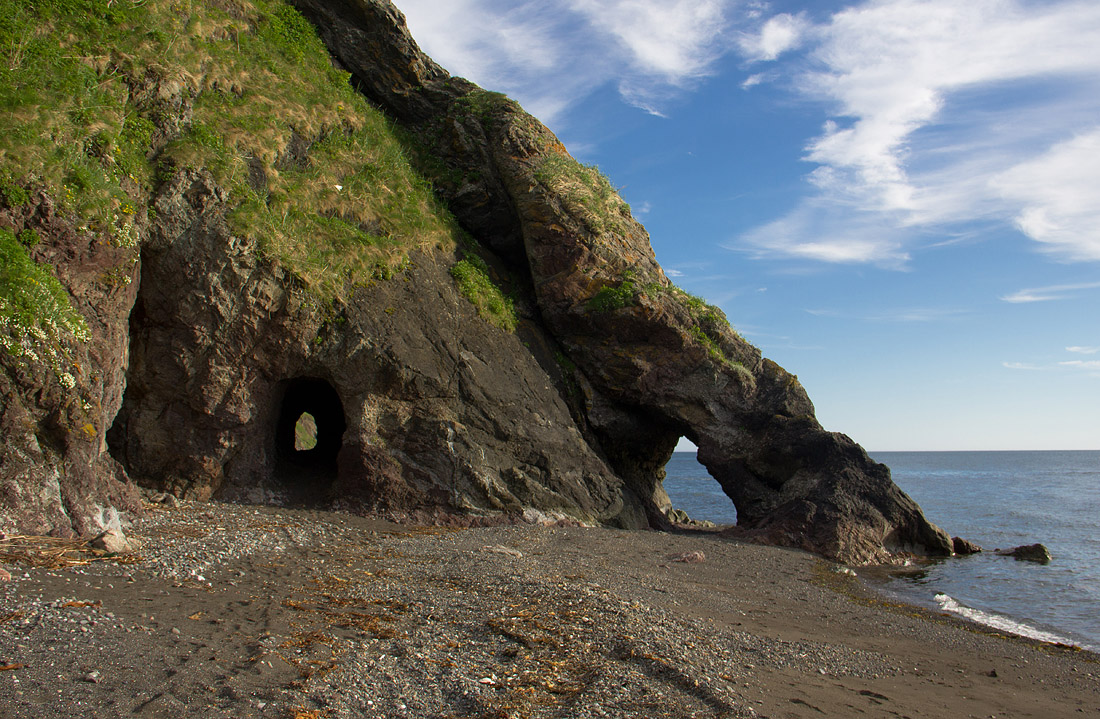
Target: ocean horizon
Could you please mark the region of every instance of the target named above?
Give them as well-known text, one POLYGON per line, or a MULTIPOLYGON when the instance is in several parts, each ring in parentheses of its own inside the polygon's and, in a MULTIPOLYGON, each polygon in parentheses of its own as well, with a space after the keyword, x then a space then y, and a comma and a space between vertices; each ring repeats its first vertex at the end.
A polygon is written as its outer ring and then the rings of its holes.
MULTIPOLYGON (((879 590, 906 601, 962 616, 999 629, 1045 641, 1072 644, 1100 652, 1100 532, 1100 450, 950 450, 944 451, 868 452, 873 459, 889 466, 895 483, 919 504, 928 518, 953 536, 961 536, 984 547, 984 553, 932 562, 916 571, 896 574, 864 573, 879 590), (991 550, 1039 542, 1049 547, 1054 559, 1049 565, 1041 565, 996 555, 991 550)), ((736 509, 692 452, 676 452, 666 467, 665 485, 674 506, 694 518, 722 524, 736 524, 736 509)))

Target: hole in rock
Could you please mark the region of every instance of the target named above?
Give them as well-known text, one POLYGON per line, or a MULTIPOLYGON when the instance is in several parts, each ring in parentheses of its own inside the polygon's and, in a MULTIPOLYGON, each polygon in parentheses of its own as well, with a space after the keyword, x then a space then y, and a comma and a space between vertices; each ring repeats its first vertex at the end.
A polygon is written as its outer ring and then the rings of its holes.
POLYGON ((737 512, 732 500, 726 495, 721 486, 709 473, 706 467, 697 460, 695 445, 685 439, 681 439, 665 467, 666 476, 662 483, 674 510, 682 510, 691 520, 705 520, 720 525, 732 525, 737 523, 737 512))
POLYGON ((333 386, 321 378, 299 378, 285 382, 275 428, 276 467, 275 478, 287 489, 290 501, 307 503, 325 500, 337 474, 337 456, 341 447, 346 424, 342 402, 333 386))

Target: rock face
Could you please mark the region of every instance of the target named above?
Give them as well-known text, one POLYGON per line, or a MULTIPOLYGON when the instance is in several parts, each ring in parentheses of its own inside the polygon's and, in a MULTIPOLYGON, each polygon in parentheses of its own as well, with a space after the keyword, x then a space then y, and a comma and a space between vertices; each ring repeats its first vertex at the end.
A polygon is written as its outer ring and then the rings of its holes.
POLYGON ((120 514, 138 510, 137 491, 118 464, 106 452, 105 434, 122 401, 129 339, 126 320, 135 298, 136 250, 102 244, 94 232, 79 228, 59 211, 51 198, 39 192, 17 208, 0 206, 0 225, 14 232, 33 231, 41 239, 28 253, 36 261, 53 265, 76 310, 87 320, 88 341, 80 342, 62 337, 60 346, 39 346, 34 353, 0 352, 0 433, 4 440, 0 455, 0 530, 17 529, 20 533, 71 536, 119 528, 120 514))
POLYGON ((737 506, 740 530, 766 541, 805 548, 856 564, 884 560, 896 549, 949 556, 951 539, 924 518, 919 508, 890 481, 888 469, 874 462, 849 437, 825 432, 816 421, 812 404, 797 379, 767 359, 730 329, 721 313, 674 289, 656 262, 645 231, 614 196, 603 196, 590 169, 567 165, 563 146, 548 130, 507 99, 487 94, 449 75, 418 50, 389 2, 297 0, 296 5, 314 22, 336 60, 352 74, 358 88, 409 128, 447 168, 437 175, 444 197, 471 234, 494 237, 493 248, 529 281, 543 319, 575 367, 573 380, 583 393, 582 421, 591 429, 606 460, 642 502, 651 524, 660 525, 660 472, 681 435, 699 445, 699 458, 737 506))
POLYGON ((155 203, 156 219, 142 248, 142 285, 131 318, 133 333, 129 389, 111 434, 111 451, 142 482, 187 498, 219 497, 252 501, 332 501, 372 511, 492 510, 519 513, 532 506, 549 514, 592 522, 614 521, 624 510, 620 481, 582 439, 549 376, 522 342, 547 342, 535 329, 509 335, 479 320, 446 270, 450 259, 421 255, 403 277, 361 288, 348 304, 335 309, 318 306, 290 275, 230 234, 224 222, 224 197, 205 173, 182 172, 163 186, 155 203), (316 418, 318 445, 309 451, 295 450, 293 429, 303 412, 316 418))
MULTIPOLYGON (((7 223, 39 223, 55 251, 70 252, 63 280, 94 327, 79 387, 98 413, 86 440, 70 430, 75 410, 10 363, 0 377, 0 418, 8 438, 0 466, 0 521, 27 530, 89 532, 109 525, 112 512, 135 510, 130 479, 180 497, 323 503, 425 519, 454 515, 572 520, 626 527, 668 527, 663 468, 682 435, 697 443, 701 460, 737 507, 739 536, 806 549, 850 564, 889 561, 900 551, 949 556, 952 543, 890 479, 889 473, 846 436, 823 431, 799 382, 735 333, 720 311, 672 286, 655 260, 646 232, 599 172, 575 163, 554 135, 509 99, 452 77, 417 49, 399 12, 385 0, 296 0, 295 5, 317 28, 337 64, 351 73, 354 86, 403 126, 423 171, 477 246, 495 279, 514 290, 520 317, 518 330, 508 333, 481 320, 449 274, 458 254, 415 252, 401 275, 355 287, 342 301, 317 302, 301 280, 227 227, 228 194, 204 169, 167 169, 151 199, 151 219, 142 226, 140 262, 127 265, 138 282, 90 299, 84 280, 101 262, 122 263, 123 257, 100 258, 45 210, 7 223), (295 447, 294 428, 304 412, 316 421, 316 447, 295 447)), ((293 153, 307 158, 309 137, 293 153)))

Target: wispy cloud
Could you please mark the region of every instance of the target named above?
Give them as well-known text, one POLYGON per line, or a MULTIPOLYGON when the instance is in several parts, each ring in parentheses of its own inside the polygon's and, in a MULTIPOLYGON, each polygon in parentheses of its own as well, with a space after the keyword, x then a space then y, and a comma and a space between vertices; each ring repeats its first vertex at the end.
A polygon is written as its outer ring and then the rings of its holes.
MULTIPOLYGON (((924 237, 917 231, 975 222, 1013 224, 1059 258, 1100 261, 1100 126, 1100 58, 1095 41, 1100 35, 1100 4, 1093 2, 1026 3, 1021 0, 923 0, 878 0, 848 8, 821 25, 799 29, 798 40, 813 43, 809 52, 814 67, 792 66, 795 86, 804 97, 823 103, 831 113, 820 134, 807 143, 805 159, 818 166, 807 175, 816 193, 792 214, 804 232, 793 239, 788 232, 767 243, 764 238, 784 220, 748 233, 744 239, 755 251, 777 256, 803 257, 810 237, 818 260, 879 262, 883 256, 901 257, 924 237), (850 241, 840 237, 819 238, 817 218, 827 221, 832 205, 879 216, 896 231, 869 240, 853 253, 850 241)), ((754 61, 769 56, 762 45, 741 48, 754 61)))
POLYGON ((1025 303, 1051 301, 1068 299, 1078 292, 1092 289, 1100 288, 1100 282, 1093 282, 1089 283, 1066 284, 1035 288, 1023 289, 1000 298, 1003 301, 1011 303, 1025 303))
POLYGON ((726 248, 746 251, 758 259, 765 259, 779 254, 785 257, 842 264, 861 264, 868 263, 894 268, 902 266, 911 258, 901 239, 901 235, 888 218, 879 213, 855 212, 838 204, 821 200, 805 202, 787 215, 745 233, 737 242, 726 244, 726 248))
MULTIPOLYGON (((1002 366, 1010 369, 1036 371, 1077 372, 1082 372, 1091 377, 1100 377, 1100 360, 1090 360, 1072 359, 1038 364, 1027 362, 1002 362, 1002 366)), ((1066 347, 1066 351, 1073 353, 1086 354, 1092 354, 1100 352, 1100 348, 1088 347, 1066 347)))
POLYGON ((1002 362, 1002 366, 1009 369, 1032 371, 1061 371, 1082 372, 1091 377, 1100 377, 1100 360, 1069 360, 1044 365, 1022 362, 1002 362))
POLYGON ((1044 369, 1043 367, 1029 363, 1019 362, 1007 362, 1002 362, 1002 366, 1009 369, 1032 371, 1040 371, 1044 369))
POLYGON ((856 320, 874 322, 897 323, 923 323, 943 321, 962 317, 970 313, 966 310, 954 308, 919 308, 901 308, 889 309, 871 313, 848 313, 830 309, 807 309, 806 312, 814 316, 856 320))
POLYGON ((544 122, 554 123, 575 101, 611 83, 627 101, 658 115, 664 101, 697 79, 708 75, 715 60, 730 49, 723 39, 741 0, 558 0, 554 2, 510 2, 506 0, 398 0, 414 36, 428 54, 453 73, 464 76, 488 88, 509 93, 544 122))
POLYGON ((1100 370, 1100 360, 1091 360, 1087 361, 1079 360, 1074 360, 1070 361, 1064 361, 1059 363, 1060 366, 1089 370, 1100 370))

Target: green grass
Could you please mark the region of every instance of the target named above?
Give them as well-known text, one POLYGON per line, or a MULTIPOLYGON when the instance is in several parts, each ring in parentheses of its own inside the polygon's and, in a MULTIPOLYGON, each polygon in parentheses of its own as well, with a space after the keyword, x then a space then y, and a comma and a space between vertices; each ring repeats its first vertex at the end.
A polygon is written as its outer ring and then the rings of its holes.
POLYGON ((456 110, 464 111, 477 117, 483 125, 489 125, 500 120, 509 114, 522 113, 522 109, 518 103, 502 93, 485 90, 478 88, 455 100, 456 110))
POLYGON ((600 289, 585 305, 588 310, 598 312, 610 312, 635 305, 639 296, 671 296, 686 310, 693 324, 686 329, 693 341, 704 348, 710 357, 751 382, 755 381, 751 372, 740 362, 727 356, 719 341, 722 333, 727 332, 737 336, 722 310, 674 285, 663 285, 654 281, 639 286, 634 271, 627 271, 622 274, 620 282, 616 286, 607 285, 600 289))
POLYGON ((26 250, 16 235, 6 229, 0 229, 0 350, 15 358, 27 361, 44 361, 51 367, 62 383, 72 387, 73 377, 64 370, 64 344, 73 340, 84 342, 88 337, 88 328, 82 315, 73 308, 66 290, 46 267, 37 263, 27 255, 26 250))
POLYGON ((224 0, 218 3, 179 0, 0 0, 0 115, 8 130, 0 136, 0 196, 10 207, 26 202, 32 189, 43 188, 78 219, 78 226, 122 245, 134 240, 133 226, 161 174, 185 167, 208 169, 229 193, 229 223, 234 234, 255 239, 263 250, 304 279, 306 285, 324 300, 342 294, 347 288, 393 274, 415 249, 454 248, 455 224, 408 161, 390 122, 349 86, 347 73, 336 70, 312 26, 283 0, 224 0), (288 159, 288 147, 308 145, 308 157, 288 159), (180 126, 180 104, 191 109, 191 122, 180 126), (265 181, 249 183, 258 166, 265 181), (151 157, 156 138, 161 150, 151 157))
POLYGON ((609 312, 635 305, 636 288, 632 280, 624 280, 617 286, 603 286, 586 304, 587 309, 598 312, 609 312))
POLYGON ((488 273, 488 268, 484 261, 472 255, 454 264, 451 271, 461 294, 475 306, 480 317, 491 324, 508 332, 512 332, 517 328, 518 322, 513 300, 505 295, 492 281, 488 273))
POLYGON ((565 153, 549 153, 540 158, 535 168, 536 179, 562 199, 571 213, 583 222, 590 232, 597 235, 609 232, 623 234, 629 229, 630 207, 618 194, 606 176, 595 165, 583 165, 565 153))

